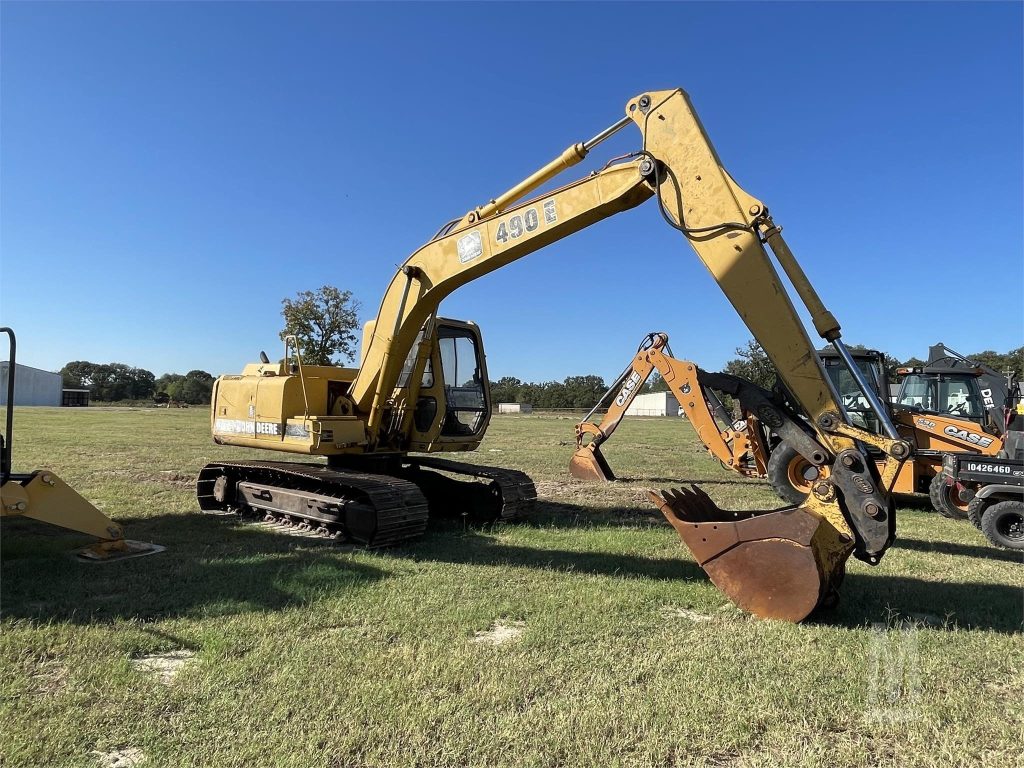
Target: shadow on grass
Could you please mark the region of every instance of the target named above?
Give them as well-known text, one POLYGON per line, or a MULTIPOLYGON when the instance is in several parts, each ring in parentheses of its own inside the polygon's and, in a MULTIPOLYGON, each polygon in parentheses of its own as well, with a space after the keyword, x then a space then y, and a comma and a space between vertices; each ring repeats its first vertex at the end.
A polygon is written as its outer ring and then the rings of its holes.
POLYGON ((733 479, 723 480, 700 478, 691 479, 675 477, 671 478, 665 477, 617 477, 614 482, 646 484, 654 486, 662 486, 669 485, 673 486, 694 484, 714 486, 719 485, 735 485, 758 486, 763 487, 768 485, 767 480, 749 479, 733 479))
MULTIPOLYGON (((151 620, 182 616, 205 618, 250 611, 273 611, 307 603, 324 594, 353 593, 391 575, 389 564, 404 559, 421 562, 512 566, 614 577, 665 580, 703 580, 707 577, 680 545, 680 557, 666 559, 597 551, 580 551, 508 544, 490 535, 487 528, 464 527, 459 521, 434 521, 424 539, 382 552, 379 558, 353 560, 351 547, 266 532, 222 518, 174 514, 126 521, 132 538, 165 544, 167 551, 148 557, 105 564, 81 563, 67 553, 83 540, 23 521, 7 521, 0 529, 0 612, 4 617, 89 623, 128 618, 151 620)), ((1024 605, 1021 589, 1003 584, 933 582, 911 577, 853 573, 846 578, 839 607, 815 616, 815 623, 848 627, 885 622, 895 615, 910 617, 925 615, 933 625, 949 618, 958 625, 1010 633, 1020 632, 1024 605)), ((580 528, 582 533, 595 522, 605 523, 587 507, 540 501, 534 523, 559 529, 580 528)), ((665 535, 675 541, 675 535, 653 509, 622 508, 604 511, 610 520, 620 516, 624 525, 665 526, 665 535)), ((925 551, 976 556, 977 547, 917 541, 925 551)))
POLYGON ((0 613, 3 617, 92 623, 124 618, 151 620, 182 616, 211 617, 255 610, 271 611, 305 603, 326 592, 356 591, 389 575, 375 563, 357 562, 347 555, 353 548, 284 535, 273 535, 225 518, 174 514, 126 521, 130 538, 167 546, 164 552, 145 557, 104 563, 82 562, 72 555, 73 548, 91 543, 78 535, 29 521, 5 521, 0 528, 0 613))
POLYGON ((931 629, 982 629, 1014 634, 1024 631, 1024 594, 1021 589, 1004 584, 974 583, 948 583, 898 576, 850 573, 844 581, 839 605, 834 609, 820 611, 813 616, 813 623, 862 629, 866 624, 898 625, 905 621, 917 622, 931 629))
POLYGON ((909 538, 898 538, 893 545, 893 549, 904 549, 929 553, 938 553, 959 556, 1003 561, 1008 562, 1024 563, 1024 553, 1001 549, 991 546, 978 546, 945 541, 934 541, 909 538))
POLYGON ((553 549, 548 547, 532 547, 509 544, 486 535, 455 533, 455 525, 450 523, 452 534, 444 531, 445 523, 435 525, 432 532, 424 542, 408 547, 405 553, 417 561, 494 566, 512 566, 592 575, 660 580, 694 580, 706 578, 702 569, 691 559, 656 558, 607 552, 553 549))

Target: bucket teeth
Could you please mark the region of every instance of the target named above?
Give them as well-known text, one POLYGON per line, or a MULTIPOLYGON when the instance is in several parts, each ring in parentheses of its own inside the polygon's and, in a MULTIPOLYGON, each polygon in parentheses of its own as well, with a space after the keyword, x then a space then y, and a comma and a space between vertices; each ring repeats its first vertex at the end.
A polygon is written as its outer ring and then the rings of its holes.
POLYGON ((720 509, 701 488, 691 487, 649 492, 649 496, 676 531, 715 585, 740 607, 760 617, 797 621, 804 619, 819 605, 833 601, 852 547, 824 517, 804 505, 773 510, 731 511, 720 509))

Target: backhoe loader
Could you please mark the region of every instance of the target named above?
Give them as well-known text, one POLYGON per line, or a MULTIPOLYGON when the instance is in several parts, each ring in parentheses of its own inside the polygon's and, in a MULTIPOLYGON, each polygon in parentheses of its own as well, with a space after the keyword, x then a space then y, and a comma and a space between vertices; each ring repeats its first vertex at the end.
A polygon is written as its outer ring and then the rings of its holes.
POLYGON ((77 551, 77 556, 82 560, 110 561, 156 553, 163 550, 161 546, 126 539, 123 528, 114 522, 69 486, 50 470, 38 470, 22 474, 12 472, 13 437, 13 414, 15 398, 16 360, 16 339, 13 329, 0 326, 0 333, 5 333, 9 340, 9 358, 7 388, 5 432, 0 438, 0 518, 21 517, 47 523, 96 537, 99 541, 77 551))
POLYGON ((911 450, 849 356, 839 325, 810 284, 765 205, 741 189, 720 163, 686 93, 679 89, 644 92, 626 103, 623 117, 588 141, 577 143, 506 192, 446 224, 398 268, 385 293, 375 320, 364 328, 359 368, 302 365, 300 351, 287 343, 283 363, 250 363, 240 375, 223 376, 216 382, 210 411, 214 442, 326 458, 326 464, 257 461, 209 463, 196 483, 201 509, 267 516, 372 546, 400 542, 423 533, 429 511, 468 510, 495 519, 515 518, 529 509, 537 492, 525 474, 419 455, 474 450, 483 438, 492 408, 479 328, 437 316, 441 301, 459 287, 599 221, 654 199, 664 220, 687 240, 766 352, 807 421, 795 409, 742 382, 729 382, 741 406, 794 445, 822 473, 804 504, 774 511, 723 511, 698 489, 652 490, 649 495, 713 581, 735 604, 759 616, 798 621, 835 598, 850 554, 876 565, 895 538, 895 518, 889 488, 911 450), (884 434, 874 434, 849 423, 767 250, 766 243, 794 287, 820 336, 834 346, 879 417, 884 434), (640 130, 640 148, 565 186, 522 200, 562 171, 580 162, 603 141, 630 124, 640 130), (881 465, 869 459, 861 444, 877 446, 887 457, 881 465))
MULTIPOLYGON (((705 448, 726 468, 749 477, 767 478, 778 495, 790 504, 801 505, 821 475, 820 469, 757 418, 756 414, 745 410, 735 421, 714 392, 737 386, 728 374, 708 374, 692 362, 672 358, 666 333, 651 333, 645 338, 633 360, 576 428, 576 449, 570 461, 570 472, 575 478, 592 481, 614 481, 615 475, 600 449, 618 427, 629 405, 653 371, 657 370, 673 392, 705 448), (591 417, 607 404, 607 411, 599 424, 592 423, 591 417)), ((928 494, 935 509, 947 517, 964 517, 972 496, 971 487, 948 482, 942 471, 944 454, 966 453, 994 457, 1004 451, 1003 439, 981 428, 985 411, 975 370, 960 368, 952 376, 944 369, 910 372, 914 382, 910 387, 904 382, 899 405, 891 406, 891 416, 900 434, 914 448, 913 459, 901 465, 890 491, 901 494, 928 494), (944 411, 938 411, 940 395, 944 411)), ((881 423, 838 354, 829 348, 817 352, 828 378, 839 394, 845 416, 855 425, 874 433, 881 432, 881 423)), ((881 400, 888 389, 884 355, 873 350, 853 350, 850 356, 881 400)), ((869 449, 870 456, 882 467, 887 459, 883 452, 869 449)), ((765 391, 765 397, 779 397, 765 391)))
MULTIPOLYGON (((948 358, 921 367, 896 369, 902 380, 896 401, 888 406, 899 433, 913 447, 914 458, 902 466, 892 489, 895 494, 928 494, 933 509, 944 516, 957 519, 969 518, 970 486, 949 483, 942 470, 944 454, 975 454, 986 457, 995 457, 1005 454, 1006 440, 1015 434, 1003 403, 1009 390, 1003 385, 1003 395, 993 397, 994 386, 983 384, 984 371, 963 358, 954 366, 948 358)), ((790 503, 801 503, 819 474, 789 444, 772 442, 767 477, 781 498, 790 503)), ((836 357, 826 349, 819 353, 851 419, 872 431, 878 431, 877 421, 836 357)), ((881 399, 888 388, 884 357, 875 350, 858 350, 852 354, 868 381, 875 383, 881 399)), ((883 461, 885 457, 875 454, 876 460, 883 461)))

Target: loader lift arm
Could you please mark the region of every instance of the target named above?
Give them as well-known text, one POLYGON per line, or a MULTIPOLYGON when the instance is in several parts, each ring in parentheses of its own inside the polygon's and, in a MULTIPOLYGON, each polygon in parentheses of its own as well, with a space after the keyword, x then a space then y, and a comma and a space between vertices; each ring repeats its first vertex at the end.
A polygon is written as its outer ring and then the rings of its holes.
POLYGON ((614 433, 628 409, 652 373, 658 371, 677 400, 705 448, 726 467, 746 476, 762 477, 766 474, 767 437, 755 413, 744 412, 745 429, 734 429, 729 415, 713 390, 705 388, 701 381, 704 373, 695 363, 674 358, 665 333, 656 332, 646 335, 632 361, 593 408, 576 427, 576 450, 570 462, 570 473, 579 479, 609 481, 614 480, 615 476, 600 448, 614 433), (608 406, 599 425, 589 420, 599 409, 608 406))

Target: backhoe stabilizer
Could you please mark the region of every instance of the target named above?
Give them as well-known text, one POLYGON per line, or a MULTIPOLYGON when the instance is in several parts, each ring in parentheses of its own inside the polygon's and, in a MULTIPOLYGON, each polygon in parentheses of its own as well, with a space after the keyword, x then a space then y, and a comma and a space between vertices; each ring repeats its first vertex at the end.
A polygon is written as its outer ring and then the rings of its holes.
POLYGON ((93 561, 107 561, 156 553, 164 549, 158 545, 125 539, 123 529, 53 473, 47 470, 38 470, 28 475, 14 475, 0 487, 0 517, 26 517, 98 538, 99 542, 76 551, 80 558, 93 561))
POLYGON ((845 563, 854 548, 851 537, 839 531, 810 504, 770 511, 735 512, 720 509, 700 487, 685 488, 649 492, 649 496, 670 523, 714 584, 737 606, 759 617, 799 622, 820 606, 834 604, 845 572, 845 563))

